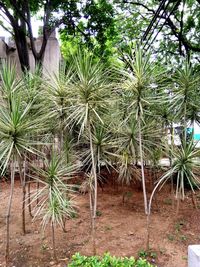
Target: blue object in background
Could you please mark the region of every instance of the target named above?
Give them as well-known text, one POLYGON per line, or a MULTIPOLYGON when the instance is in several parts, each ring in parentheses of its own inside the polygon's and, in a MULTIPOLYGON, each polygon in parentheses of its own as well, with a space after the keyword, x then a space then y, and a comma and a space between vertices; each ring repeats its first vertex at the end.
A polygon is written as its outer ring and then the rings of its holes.
MULTIPOLYGON (((194 133, 194 136, 193 137, 195 141, 199 141, 200 139, 200 133, 194 133)), ((193 130, 193 128, 187 128, 187 134, 192 134, 193 130)))
POLYGON ((200 139, 200 134, 194 134, 194 140, 199 141, 200 139))

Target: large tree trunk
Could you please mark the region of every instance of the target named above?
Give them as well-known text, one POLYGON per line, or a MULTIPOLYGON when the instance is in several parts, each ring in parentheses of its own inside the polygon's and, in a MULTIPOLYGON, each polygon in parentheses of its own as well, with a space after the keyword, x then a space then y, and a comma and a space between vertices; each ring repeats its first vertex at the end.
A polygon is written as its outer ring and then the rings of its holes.
POLYGON ((29 58, 28 47, 27 42, 26 33, 23 29, 19 28, 14 28, 14 37, 18 54, 19 59, 22 71, 24 72, 30 69, 29 58))

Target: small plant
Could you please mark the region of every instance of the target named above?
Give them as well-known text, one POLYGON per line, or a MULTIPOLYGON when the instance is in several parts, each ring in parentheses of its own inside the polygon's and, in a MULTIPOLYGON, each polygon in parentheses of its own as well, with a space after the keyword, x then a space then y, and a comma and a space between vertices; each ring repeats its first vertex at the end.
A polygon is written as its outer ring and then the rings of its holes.
POLYGON ((169 241, 174 241, 175 238, 174 235, 170 234, 168 234, 167 237, 169 241))
POLYGON ((79 255, 81 254, 77 253, 72 257, 72 261, 68 264, 68 267, 81 267, 85 266, 90 267, 111 267, 109 266, 116 267, 152 267, 154 266, 149 263, 148 263, 146 259, 141 259, 140 257, 137 261, 134 257, 127 258, 129 257, 118 257, 112 256, 108 253, 104 254, 104 256, 103 257, 95 256, 90 256, 90 257, 79 255))
POLYGON ((133 193, 129 191, 127 192, 125 192, 125 196, 129 199, 133 196, 133 193))
POLYGON ((168 205, 172 205, 172 199, 167 198, 166 200, 165 198, 164 202, 163 200, 164 204, 168 205))
POLYGON ((188 239, 185 235, 181 235, 180 237, 180 241, 186 241, 188 239))
POLYGON ((43 252, 47 250, 48 250, 48 245, 44 243, 41 245, 41 251, 43 251, 43 252))
POLYGON ((142 249, 142 251, 141 249, 138 253, 138 256, 142 258, 146 258, 148 256, 148 252, 147 251, 142 249))
POLYGON ((100 217, 102 214, 102 212, 98 210, 96 212, 96 216, 100 217))
POLYGON ((105 231, 109 231, 112 230, 112 226, 108 225, 105 226, 105 231))
POLYGON ((78 214, 75 210, 71 212, 70 217, 70 218, 74 219, 78 218, 78 214))
POLYGON ((175 227, 176 233, 180 232, 185 223, 184 220, 179 220, 175 225, 175 227))
POLYGON ((154 259, 158 258, 157 257, 157 253, 155 251, 151 251, 153 252, 150 252, 150 257, 154 259))
POLYGON ((166 253, 166 249, 164 248, 159 248, 159 251, 161 255, 164 255, 166 253))

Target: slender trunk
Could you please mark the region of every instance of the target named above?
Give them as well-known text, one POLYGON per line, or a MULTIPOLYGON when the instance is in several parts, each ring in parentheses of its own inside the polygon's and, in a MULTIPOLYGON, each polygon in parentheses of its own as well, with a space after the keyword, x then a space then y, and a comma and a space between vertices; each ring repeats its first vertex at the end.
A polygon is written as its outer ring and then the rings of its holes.
MULTIPOLYGON (((170 133, 171 145, 169 153, 170 167, 171 168, 172 168, 173 160, 173 141, 174 143, 173 134, 173 125, 171 122, 170 127, 170 133)), ((174 208, 174 187, 173 180, 173 176, 171 173, 170 177, 171 185, 171 191, 172 205, 173 210, 174 208)))
POLYGON ((38 194, 39 196, 39 190, 40 184, 41 183, 37 182, 37 197, 36 202, 37 206, 39 203, 39 199, 38 194))
MULTIPOLYGON (((154 186, 155 181, 157 181, 158 180, 157 169, 155 165, 154 164, 153 177, 154 180, 152 190, 153 192, 154 186)), ((159 210, 158 201, 157 200, 157 196, 155 195, 154 197, 155 201, 156 209, 159 210)))
POLYGON ((90 209, 90 214, 91 224, 91 228, 92 230, 92 225, 93 211, 92 195, 92 191, 90 187, 89 193, 89 197, 90 209))
POLYGON ((30 192, 31 182, 30 178, 29 176, 28 187, 28 209, 30 217, 33 218, 31 204, 31 190, 30 192))
POLYGON ((158 188, 163 180, 163 178, 161 178, 161 179, 155 186, 153 190, 149 199, 148 207, 147 222, 147 238, 146 247, 149 248, 150 246, 149 247, 150 237, 150 221, 151 211, 152 201, 157 189, 158 189, 158 188))
POLYGON ((59 151, 60 156, 62 156, 63 140, 63 130, 61 130, 60 137, 59 151))
POLYGON ((187 109, 186 105, 186 101, 184 104, 184 141, 186 145, 187 137, 187 129, 186 114, 187 109))
POLYGON ((25 220, 26 222, 25 213, 25 206, 26 190, 26 157, 25 155, 24 164, 24 165, 23 182, 22 180, 23 184, 22 185, 23 189, 23 193, 22 208, 22 226, 23 234, 27 233, 26 232, 26 225, 25 220))
POLYGON ((147 217, 147 232, 146 247, 146 251, 149 251, 150 247, 150 212, 148 212, 146 219, 147 217))
POLYGON ((22 233, 24 234, 26 233, 25 226, 25 205, 26 189, 26 184, 25 177, 26 179, 25 175, 26 176, 25 170, 26 166, 25 167, 26 163, 26 156, 25 159, 23 163, 24 166, 23 165, 22 167, 22 163, 21 159, 18 160, 18 164, 19 168, 20 178, 22 189, 22 233), (23 171, 23 167, 24 167, 24 174, 23 171))
MULTIPOLYGON (((37 183, 37 196, 36 203, 38 206, 39 202, 39 196, 38 198, 39 194, 39 190, 40 184, 38 180, 37 183)), ((36 163, 38 168, 40 168, 40 160, 38 155, 36 153, 36 163)), ((38 147, 37 145, 37 149, 40 149, 38 147)))
POLYGON ((138 120, 138 124, 139 136, 139 142, 140 156, 141 168, 142 184, 143 191, 144 203, 145 214, 148 214, 148 210, 147 197, 145 181, 144 169, 143 160, 143 153, 142 144, 141 127, 141 120, 139 116, 138 120))
POLYGON ((92 136, 90 123, 89 122, 88 126, 90 142, 90 147, 92 162, 92 170, 94 181, 94 194, 92 194, 93 196, 93 207, 92 224, 92 236, 93 250, 93 254, 96 255, 96 219, 97 201, 97 180, 96 167, 96 163, 95 163, 93 147, 92 136))
POLYGON ((10 195, 9 199, 7 212, 6 219, 6 247, 5 254, 6 266, 8 266, 9 258, 10 246, 9 248, 10 230, 10 218, 12 202, 14 189, 14 185, 15 171, 15 161, 13 158, 11 165, 12 165, 11 170, 11 180, 10 195))
POLYGON ((56 250, 55 241, 55 231, 53 221, 51 225, 52 231, 52 240, 53 254, 54 259, 57 260, 56 250))

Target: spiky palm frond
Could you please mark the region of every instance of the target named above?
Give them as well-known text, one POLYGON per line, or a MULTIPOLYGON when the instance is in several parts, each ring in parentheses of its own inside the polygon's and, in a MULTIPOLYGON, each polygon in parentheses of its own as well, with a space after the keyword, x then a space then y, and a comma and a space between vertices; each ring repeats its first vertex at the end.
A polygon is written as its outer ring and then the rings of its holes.
POLYGON ((120 159, 118 163, 119 167, 119 172, 118 181, 123 185, 125 184, 130 186, 131 182, 134 182, 138 180, 141 180, 141 176, 140 172, 134 164, 132 163, 133 161, 132 155, 127 151, 122 151, 121 156, 120 154, 120 159))
POLYGON ((0 81, 1 79, 0 88, 0 96, 1 106, 3 105, 8 107, 9 108, 12 97, 13 99, 13 94, 17 94, 20 90, 23 90, 23 81, 21 78, 17 77, 16 73, 15 66, 11 65, 12 64, 7 62, 3 64, 0 70, 0 81))
POLYGON ((137 48, 135 51, 134 59, 130 58, 131 71, 126 71, 126 70, 122 72, 125 80, 122 86, 127 93, 125 93, 127 102, 125 104, 129 103, 127 107, 127 114, 131 115, 134 114, 137 120, 139 116, 143 118, 143 114, 148 112, 148 109, 150 105, 155 98, 154 93, 155 89, 154 89, 157 76, 159 76, 159 73, 157 73, 157 69, 155 64, 151 62, 150 54, 144 55, 141 49, 137 48))
POLYGON ((70 104, 69 100, 69 96, 71 89, 72 85, 72 81, 74 74, 73 75, 73 70, 71 66, 67 67, 69 68, 62 68, 58 74, 55 74, 49 78, 46 83, 46 87, 44 89, 44 97, 46 98, 46 102, 49 109, 49 113, 51 113, 52 118, 56 124, 56 126, 54 122, 55 129, 57 127, 62 130, 63 127, 64 129, 64 121, 65 122, 68 115, 68 109, 70 104))
POLYGON ((199 172, 200 168, 199 157, 200 155, 199 150, 193 142, 193 140, 192 140, 188 143, 183 143, 180 148, 177 148, 176 151, 173 151, 173 156, 174 160, 172 164, 172 167, 163 175, 158 183, 163 184, 169 179, 173 176, 176 184, 176 197, 181 197, 183 200, 185 197, 185 187, 186 181, 190 186, 191 189, 194 193, 194 186, 197 186, 199 188, 200 183, 199 172))
POLYGON ((52 223, 55 225, 59 224, 63 228, 63 222, 65 218, 71 217, 75 210, 74 211, 75 204, 72 197, 74 185, 69 183, 69 181, 77 170, 77 166, 67 166, 64 160, 53 151, 50 161, 46 159, 45 162, 45 168, 43 169, 37 167, 33 167, 33 171, 34 173, 31 177, 41 183, 41 187, 38 191, 34 193, 32 198, 32 202, 36 201, 36 199, 40 199, 39 203, 35 206, 34 211, 34 215, 35 219, 39 217, 42 219, 42 226, 44 230, 48 223, 52 223))
POLYGON ((193 110, 195 105, 199 106, 195 100, 200 98, 199 97, 199 83, 200 79, 198 73, 196 73, 192 66, 192 64, 187 60, 186 60, 182 69, 178 69, 175 74, 173 78, 173 84, 174 82, 173 91, 173 107, 174 105, 176 112, 176 116, 183 122, 181 123, 186 123, 187 118, 187 114, 190 113, 190 110, 193 110))
POLYGON ((102 119, 102 115, 108 110, 109 100, 110 102, 109 94, 110 96, 109 88, 110 86, 108 82, 108 72, 104 70, 103 65, 99 62, 95 62, 92 56, 89 54, 79 52, 77 56, 74 57, 75 71, 71 93, 71 97, 70 98, 71 102, 71 106, 69 110, 70 114, 68 120, 71 125, 80 125, 80 133, 83 133, 85 129, 88 125, 89 122, 91 125, 97 121, 103 123, 102 119))
MULTIPOLYGON (((109 167, 114 168, 114 166, 115 158, 119 156, 116 153, 118 146, 117 140, 113 134, 109 126, 107 125, 102 125, 97 123, 92 129, 92 139, 94 155, 96 163, 97 172, 100 173, 101 166, 105 166, 109 171, 109 167)), ((91 154, 89 146, 89 137, 88 134, 85 134, 82 139, 81 141, 88 145, 82 150, 81 157, 83 164, 84 165, 88 166, 88 170, 91 169, 91 154)))
POLYGON ((22 157, 24 152, 36 153, 38 151, 33 147, 37 144, 32 140, 30 138, 30 136, 35 134, 39 132, 39 131, 43 129, 44 123, 43 119, 40 114, 35 114, 31 116, 31 112, 30 111, 32 107, 32 103, 24 104, 20 97, 13 95, 9 107, 0 106, 0 159, 2 162, 3 169, 4 167, 5 169, 11 157, 11 156, 18 157, 22 157))

